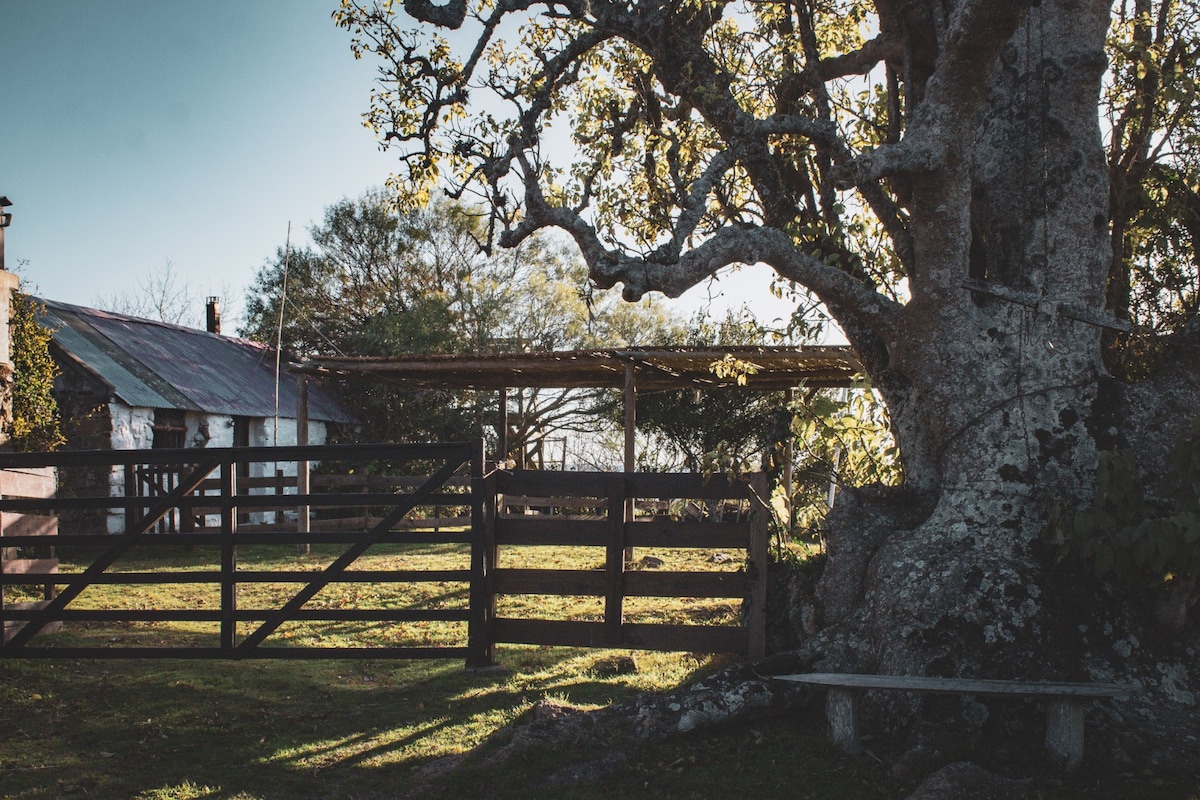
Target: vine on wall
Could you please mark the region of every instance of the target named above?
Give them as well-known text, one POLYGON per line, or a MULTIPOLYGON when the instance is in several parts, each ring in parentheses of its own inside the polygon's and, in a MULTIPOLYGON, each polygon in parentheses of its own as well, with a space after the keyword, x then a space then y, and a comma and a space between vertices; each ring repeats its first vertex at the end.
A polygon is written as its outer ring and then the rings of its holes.
POLYGON ((58 406, 51 393, 53 382, 59 371, 48 350, 52 332, 37 321, 38 304, 31 296, 15 290, 11 297, 10 336, 13 366, 11 446, 20 452, 53 451, 66 442, 61 430, 58 406))

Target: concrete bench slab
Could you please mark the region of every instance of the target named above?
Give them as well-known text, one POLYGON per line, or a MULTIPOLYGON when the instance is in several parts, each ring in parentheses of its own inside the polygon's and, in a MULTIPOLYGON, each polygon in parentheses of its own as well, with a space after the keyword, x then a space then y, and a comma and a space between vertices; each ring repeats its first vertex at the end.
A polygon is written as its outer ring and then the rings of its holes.
POLYGON ((849 755, 861 753, 857 722, 856 695, 863 691, 895 691, 967 695, 1032 697, 1046 699, 1046 730, 1045 747, 1052 760, 1067 770, 1073 770, 1082 763, 1084 751, 1084 703, 1091 700, 1131 696, 1136 688, 1129 685, 1073 682, 1046 682, 833 673, 807 673, 772 676, 779 680, 828 688, 826 706, 830 739, 849 755))

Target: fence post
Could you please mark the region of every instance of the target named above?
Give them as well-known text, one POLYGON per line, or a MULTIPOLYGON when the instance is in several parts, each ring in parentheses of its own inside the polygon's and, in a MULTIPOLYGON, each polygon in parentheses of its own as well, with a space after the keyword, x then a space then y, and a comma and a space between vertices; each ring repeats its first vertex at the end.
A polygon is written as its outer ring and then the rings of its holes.
POLYGON ((221 613, 220 630, 220 648, 224 655, 232 657, 235 651, 237 622, 236 615, 236 554, 235 537, 238 522, 237 515, 236 494, 238 489, 236 462, 231 457, 221 465, 221 497, 222 519, 220 538, 220 571, 221 575, 220 592, 221 613))
POLYGON ((620 646, 622 637, 624 581, 624 574, 626 563, 626 513, 627 477, 624 473, 612 476, 608 483, 608 504, 609 538, 606 555, 605 639, 608 646, 620 646))
POLYGON ((748 657, 752 659, 764 658, 766 654, 766 610, 768 583, 768 551, 769 533, 768 518, 770 511, 767 505, 768 499, 767 475, 761 471, 750 476, 749 483, 752 490, 751 506, 752 510, 749 555, 750 594, 747 607, 748 657))
MULTIPOLYGON (((179 514, 180 520, 179 531, 182 533, 190 533, 194 532, 196 527, 194 514, 192 506, 181 501, 179 508, 179 514)), ((181 465, 180 469, 189 471, 199 465, 181 465)))
POLYGON ((480 438, 471 442, 471 540, 472 544, 467 669, 475 669, 493 665, 495 660, 494 621, 496 609, 494 585, 494 574, 497 549, 495 541, 496 480, 495 473, 484 477, 484 440, 480 438))
MULTIPOLYGON (((0 649, 7 643, 9 630, 9 626, 5 611, 5 581, 4 577, 7 558, 7 549, 0 540, 0 649)), ((0 537, 3 537, 3 530, 0 528, 0 537)))
MULTIPOLYGON (((636 387, 635 368, 632 360, 625 363, 624 386, 624 472, 633 473, 636 469, 636 387)), ((624 522, 633 522, 636 514, 636 498, 628 497, 625 502, 623 512, 624 522)), ((634 548, 627 548, 624 552, 624 559, 627 564, 632 563, 635 557, 634 548)), ((622 486, 622 494, 626 493, 622 486)))
MULTIPOLYGON (((124 496, 127 501, 140 493, 137 483, 135 466, 131 463, 124 465, 124 496)), ((133 506, 127 502, 124 511, 124 532, 132 531, 140 516, 133 506)))

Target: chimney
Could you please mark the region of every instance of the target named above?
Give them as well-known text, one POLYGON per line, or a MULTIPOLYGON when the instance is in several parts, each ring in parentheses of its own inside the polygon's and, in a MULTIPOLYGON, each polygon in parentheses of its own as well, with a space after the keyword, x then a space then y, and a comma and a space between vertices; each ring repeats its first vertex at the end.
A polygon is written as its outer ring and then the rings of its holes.
POLYGON ((5 196, 0 196, 0 271, 5 271, 5 265, 4 229, 11 225, 12 214, 5 212, 6 208, 12 205, 11 201, 5 196))
POLYGON ((219 298, 214 296, 209 296, 206 302, 206 316, 207 332, 215 334, 221 334, 221 322, 219 302, 219 298))

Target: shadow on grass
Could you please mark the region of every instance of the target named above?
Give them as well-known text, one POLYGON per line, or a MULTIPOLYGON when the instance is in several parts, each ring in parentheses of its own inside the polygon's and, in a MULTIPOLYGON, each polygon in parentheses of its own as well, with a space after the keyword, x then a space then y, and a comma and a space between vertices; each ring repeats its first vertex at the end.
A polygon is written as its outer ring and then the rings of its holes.
MULTIPOLYGON (((501 649, 500 663, 508 672, 466 673, 459 662, 312 661, 0 661, 0 797, 22 800, 37 798, 135 798, 139 800, 359 798, 460 798, 599 800, 618 798, 902 798, 914 787, 894 779, 881 760, 846 758, 825 743, 820 708, 807 716, 765 719, 657 742, 613 741, 603 750, 555 740, 534 745, 499 763, 489 759, 505 738, 488 736, 524 715, 542 697, 584 706, 626 701, 645 689, 666 688, 712 666, 683 655, 643 654, 641 672, 618 678, 596 678, 590 667, 612 652, 516 647, 501 649), (441 757, 469 752, 454 768, 422 781, 422 769, 441 757)), ((1200 793, 1188 777, 1086 770, 1065 780, 1039 778, 1034 787, 1047 800, 1083 798, 1198 798, 1200 793)))
POLYGON ((515 670, 508 674, 467 673, 458 661, 431 662, 275 661, 258 662, 45 660, 0 662, 0 792, 5 798, 104 797, 186 798, 193 797, 285 798, 326 797, 391 797, 402 794, 413 770, 435 758, 472 748, 547 693, 579 703, 603 703, 630 697, 641 687, 591 677, 580 666, 602 655, 568 650, 514 649, 500 657, 515 670))

